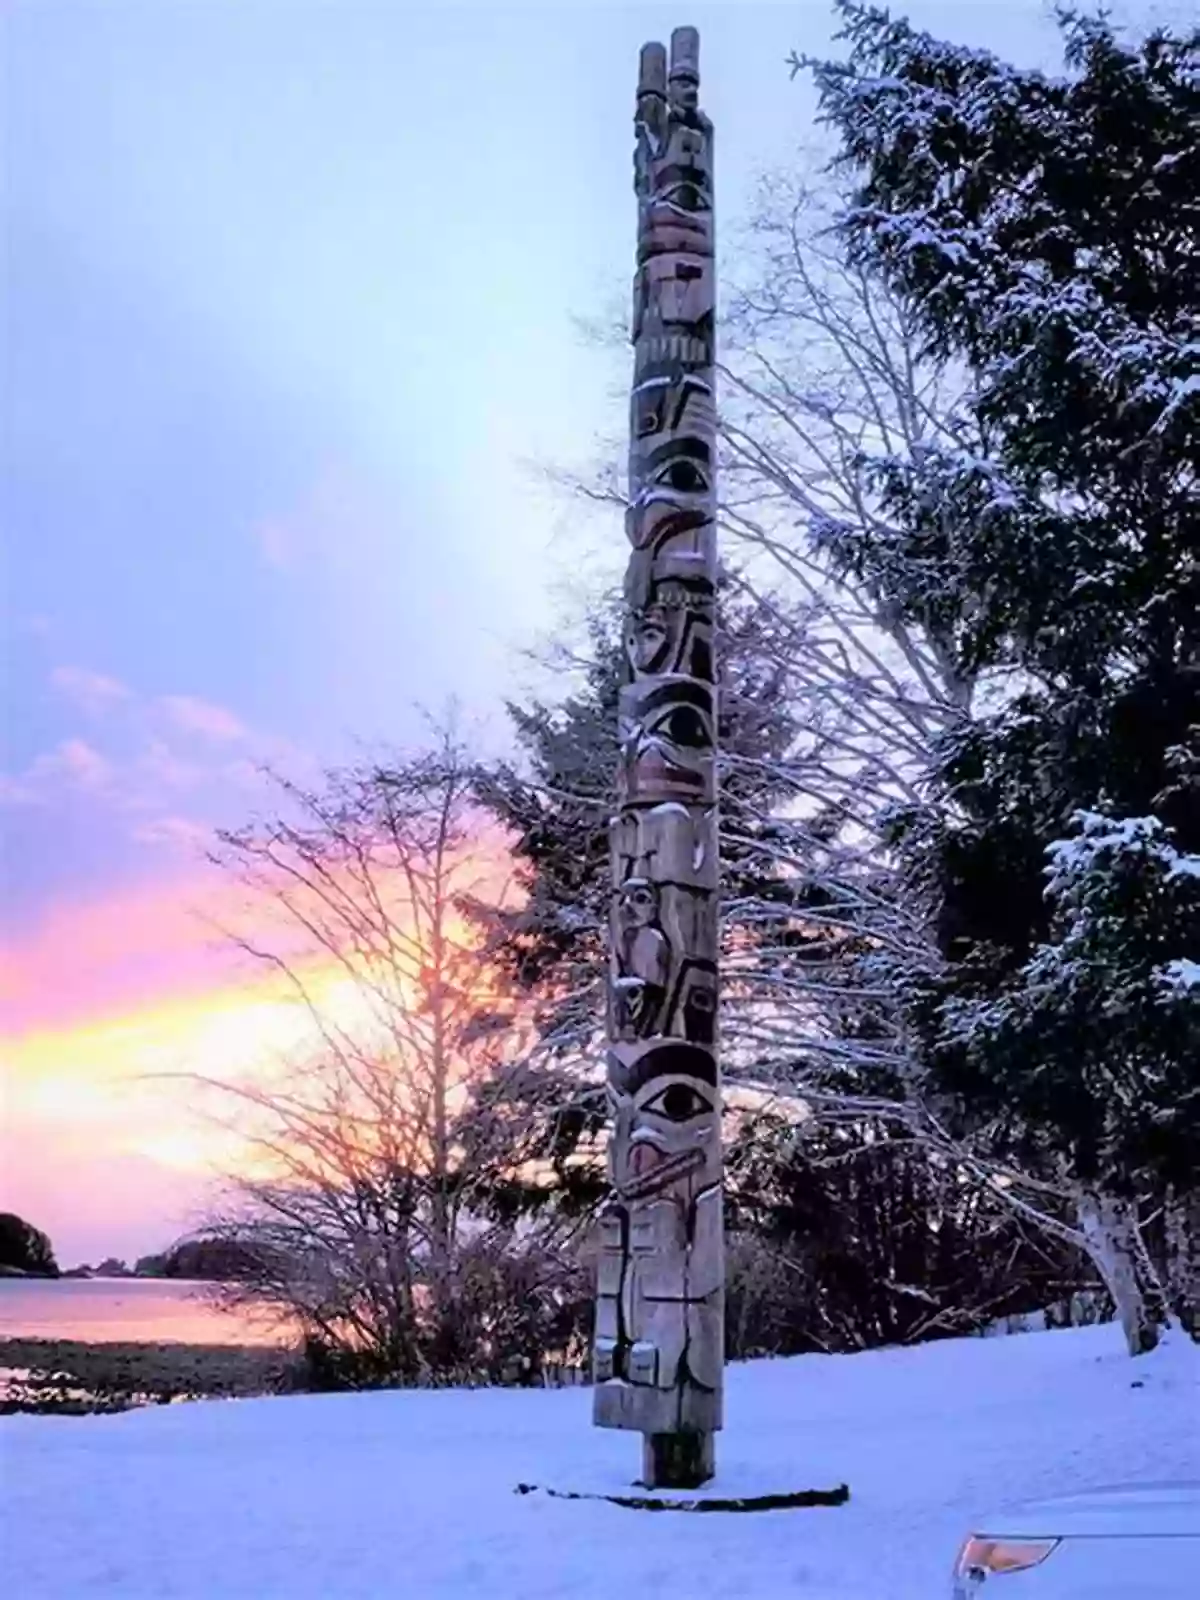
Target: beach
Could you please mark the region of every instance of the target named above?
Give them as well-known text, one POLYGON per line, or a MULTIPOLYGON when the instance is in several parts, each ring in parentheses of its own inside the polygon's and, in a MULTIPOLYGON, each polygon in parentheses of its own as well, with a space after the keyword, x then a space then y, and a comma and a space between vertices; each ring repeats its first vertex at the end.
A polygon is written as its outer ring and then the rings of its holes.
POLYGON ((297 1386, 297 1359, 280 1324, 218 1309, 213 1302, 213 1285, 176 1280, 98 1279, 7 1279, 0 1281, 0 1413, 23 1411, 86 1414, 193 1398, 268 1394, 297 1386))

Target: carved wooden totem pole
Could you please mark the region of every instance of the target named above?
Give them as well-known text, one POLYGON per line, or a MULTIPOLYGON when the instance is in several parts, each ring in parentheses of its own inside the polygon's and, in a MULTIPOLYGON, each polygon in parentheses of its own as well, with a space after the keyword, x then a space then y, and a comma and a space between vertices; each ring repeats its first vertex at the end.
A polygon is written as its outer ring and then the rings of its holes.
POLYGON ((714 252, 711 124, 698 107, 698 34, 682 27, 671 36, 670 60, 659 42, 642 49, 636 115, 635 182, 639 219, 632 329, 634 351, 627 533, 632 546, 626 580, 626 681, 621 693, 618 811, 611 824, 613 878, 608 1064, 611 1196, 602 1216, 594 1362, 595 1423, 643 1433, 643 1481, 652 1486, 694 1487, 713 1476, 713 1434, 722 1424, 724 1246, 723 1242, 720 1078, 717 1053, 718 880, 713 636, 716 577, 714 349, 714 252))

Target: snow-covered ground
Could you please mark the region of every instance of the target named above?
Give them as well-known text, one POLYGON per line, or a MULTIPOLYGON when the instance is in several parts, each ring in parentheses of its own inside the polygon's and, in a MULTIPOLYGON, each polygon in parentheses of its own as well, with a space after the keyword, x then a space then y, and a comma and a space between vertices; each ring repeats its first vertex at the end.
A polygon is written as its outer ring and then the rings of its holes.
POLYGON ((1126 1358, 1112 1327, 947 1343, 854 1356, 810 1357, 732 1367, 716 1492, 742 1494, 849 1483, 853 1498, 845 1507, 736 1514, 657 1513, 513 1493, 519 1480, 570 1489, 620 1491, 637 1475, 638 1440, 592 1429, 587 1390, 402 1392, 191 1404, 85 1419, 23 1416, 0 1419, 0 1588, 14 1600, 108 1596, 337 1600, 341 1597, 409 1597, 413 1600, 627 1600, 682 1594, 741 1600, 939 1600, 959 1537, 977 1511, 1021 1499, 1110 1483, 1200 1475, 1200 1349, 1180 1339, 1140 1362, 1126 1358))

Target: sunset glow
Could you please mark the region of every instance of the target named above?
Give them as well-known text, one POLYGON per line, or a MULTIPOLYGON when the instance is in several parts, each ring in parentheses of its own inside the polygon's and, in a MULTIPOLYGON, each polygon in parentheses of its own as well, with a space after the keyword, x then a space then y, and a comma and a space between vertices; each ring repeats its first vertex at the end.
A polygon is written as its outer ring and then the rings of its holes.
POLYGON ((161 1249, 186 1224, 212 1179, 236 1151, 236 1138, 203 1118, 188 1073, 224 1079, 250 1073, 293 1047, 304 1037, 305 1019, 279 978, 237 976, 228 955, 216 952, 195 916, 196 883, 181 881, 159 891, 88 906, 75 916, 64 910, 26 948, 5 952, 4 1112, 1 1149, 7 1206, 42 1219, 68 1265, 82 1256, 161 1249), (52 1015, 56 968, 71 977, 62 987, 58 1018, 52 1015))
MULTIPOLYGON (((4 1113, 0 1144, 7 1207, 36 1216, 57 1243, 65 1264, 102 1254, 159 1250, 191 1221, 223 1173, 246 1161, 245 1143, 234 1126, 236 1101, 221 1102, 196 1081, 264 1085, 271 1074, 319 1047, 314 1010, 327 1025, 361 1040, 381 1020, 355 976, 355 962, 300 949, 294 922, 272 901, 249 899, 240 884, 214 873, 186 876, 51 913, 29 939, 4 951, 3 1029, 4 1113), (219 934, 225 928, 288 957, 288 972, 256 961, 219 934)), ((501 893, 507 868, 502 852, 492 849, 482 871, 501 893)), ((402 922, 399 883, 382 885, 393 917, 402 922)))

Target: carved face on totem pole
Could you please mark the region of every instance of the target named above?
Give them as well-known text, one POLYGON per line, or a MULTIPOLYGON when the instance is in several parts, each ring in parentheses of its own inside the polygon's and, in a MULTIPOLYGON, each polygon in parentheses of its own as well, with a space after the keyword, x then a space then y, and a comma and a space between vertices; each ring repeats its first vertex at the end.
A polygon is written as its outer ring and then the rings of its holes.
POLYGON ((600 1290, 597 1312, 596 1377, 599 1383, 614 1381, 641 1393, 631 1397, 646 1432, 670 1432, 701 1414, 718 1427, 722 1347, 721 1173, 717 1068, 711 1050, 684 1042, 654 1042, 615 1051, 610 1058, 609 1089, 614 1124, 610 1173, 616 1200, 602 1219, 600 1290))
POLYGON ((633 622, 648 606, 672 603, 658 590, 667 583, 683 587, 693 610, 705 617, 710 642, 716 558, 714 513, 713 442, 715 426, 710 379, 690 372, 678 377, 678 362, 662 363, 635 388, 630 459, 631 500, 626 515, 626 531, 632 547, 625 594, 633 622), (664 365, 675 370, 675 376, 660 370, 664 365))
POLYGON ((640 224, 632 328, 635 356, 631 403, 625 647, 627 678, 620 695, 619 814, 613 819, 608 1086, 612 1120, 609 1155, 612 1196, 602 1217, 595 1347, 595 1416, 602 1425, 636 1429, 647 1435, 708 1434, 721 1426, 723 1268, 719 1067, 716 1053, 718 905, 713 617, 716 574, 713 237, 711 199, 711 126, 698 110, 695 30, 681 29, 672 37, 670 70, 662 46, 645 47, 639 87, 635 168, 640 224))
POLYGON ((623 881, 614 900, 611 945, 611 1038, 618 1043, 656 1037, 678 1037, 709 1047, 715 1041, 716 973, 712 952, 717 935, 715 900, 711 894, 673 882, 654 884, 635 876, 623 881))
POLYGON ((711 805, 715 799, 715 766, 713 692, 710 685, 680 674, 641 678, 621 691, 619 701, 621 760, 617 788, 624 803, 673 800, 711 805))
POLYGON ((614 927, 611 943, 613 967, 611 989, 613 1012, 610 1028, 615 1039, 637 1039, 657 1032, 670 974, 671 954, 668 940, 659 924, 659 892, 657 886, 642 878, 632 877, 623 881, 614 899, 614 927))

